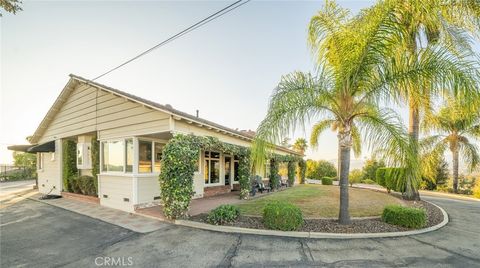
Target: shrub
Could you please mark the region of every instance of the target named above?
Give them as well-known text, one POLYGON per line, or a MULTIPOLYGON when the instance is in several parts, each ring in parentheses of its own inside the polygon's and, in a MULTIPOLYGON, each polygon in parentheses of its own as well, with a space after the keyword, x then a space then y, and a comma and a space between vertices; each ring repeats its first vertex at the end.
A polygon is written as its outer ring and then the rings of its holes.
POLYGON ((382 215, 382 220, 387 223, 401 226, 409 228, 420 228, 425 226, 427 217, 425 210, 417 208, 404 207, 399 205, 389 205, 384 208, 382 215))
POLYGON ((76 192, 72 187, 71 189, 72 183, 72 178, 76 176, 78 172, 76 165, 76 143, 71 140, 63 140, 62 145, 62 152, 63 174, 63 178, 64 190, 71 192, 76 192))
POLYGON ((279 230, 286 231, 294 231, 301 227, 304 222, 302 213, 300 209, 296 206, 290 203, 278 201, 276 202, 271 202, 266 204, 263 211, 263 221, 265 226, 269 229, 279 230))
POLYGON ((479 198, 480 200, 480 179, 477 179, 476 183, 473 189, 473 195, 475 198, 479 198))
POLYGON ((333 185, 333 181, 332 178, 328 177, 322 177, 322 185, 333 185))
POLYGON ((76 178, 76 180, 78 187, 83 195, 95 196, 97 195, 95 183, 94 178, 91 176, 83 176, 76 178))
POLYGON ((386 168, 378 168, 376 171, 376 176, 375 174, 377 184, 381 186, 386 187, 385 180, 385 174, 386 168))
POLYGON ((385 184, 388 191, 392 190, 394 191, 401 192, 401 193, 405 192, 405 186, 403 185, 405 173, 405 169, 403 168, 386 168, 384 178, 385 176, 385 184))
POLYGON ((207 222, 211 224, 220 225, 226 223, 232 222, 236 220, 240 214, 240 211, 238 207, 231 205, 221 205, 210 212, 207 217, 207 222))
POLYGON ((369 184, 373 184, 377 183, 373 180, 369 179, 366 179, 362 181, 362 183, 369 184))
POLYGON ((351 171, 349 175, 349 183, 352 188, 353 184, 360 183, 363 175, 361 170, 357 169, 355 169, 351 171))
POLYGON ((67 179, 67 184, 69 188, 69 192, 72 192, 78 194, 82 194, 82 192, 79 183, 78 177, 74 176, 72 176, 67 179))

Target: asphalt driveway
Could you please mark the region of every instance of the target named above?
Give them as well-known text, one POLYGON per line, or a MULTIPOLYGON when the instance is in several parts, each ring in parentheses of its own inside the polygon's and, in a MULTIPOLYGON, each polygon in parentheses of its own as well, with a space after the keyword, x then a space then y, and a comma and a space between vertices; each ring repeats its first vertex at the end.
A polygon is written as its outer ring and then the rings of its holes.
POLYGON ((122 260, 123 266, 138 267, 219 267, 296 266, 361 267, 480 267, 480 202, 424 197, 445 208, 451 219, 449 224, 437 231, 420 235, 399 238, 342 240, 322 239, 299 239, 227 234, 205 231, 167 224, 159 230, 148 234, 138 234, 110 224, 27 199, 0 211, 0 251, 1 267, 24 266, 46 267, 51 266, 84 267, 107 266, 105 260, 122 260))

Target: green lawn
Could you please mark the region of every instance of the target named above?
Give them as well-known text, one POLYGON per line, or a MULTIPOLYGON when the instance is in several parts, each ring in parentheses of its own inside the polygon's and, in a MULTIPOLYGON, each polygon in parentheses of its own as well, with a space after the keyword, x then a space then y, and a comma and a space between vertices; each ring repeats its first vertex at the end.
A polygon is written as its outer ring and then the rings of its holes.
MULTIPOLYGON (((290 202, 301 208, 305 218, 328 217, 337 217, 339 209, 339 186, 310 185, 301 185, 282 191, 277 192, 260 198, 249 200, 238 205, 243 215, 261 216, 265 204, 270 201, 279 200, 290 202)), ((401 200, 387 194, 365 189, 349 188, 350 206, 350 213, 352 217, 379 216, 382 212, 384 207, 389 204, 402 204, 401 200)))

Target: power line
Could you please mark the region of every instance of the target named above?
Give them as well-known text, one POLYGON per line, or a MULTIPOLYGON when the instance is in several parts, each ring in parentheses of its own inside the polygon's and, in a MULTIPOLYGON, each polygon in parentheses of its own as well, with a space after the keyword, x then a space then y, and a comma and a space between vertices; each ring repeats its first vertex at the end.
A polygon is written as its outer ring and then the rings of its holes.
POLYGON ((174 35, 168 38, 154 46, 146 50, 134 57, 113 68, 91 80, 92 81, 96 80, 122 67, 135 60, 172 41, 214 20, 234 10, 247 3, 252 0, 239 0, 225 7, 218 11, 199 21, 181 31, 174 35))

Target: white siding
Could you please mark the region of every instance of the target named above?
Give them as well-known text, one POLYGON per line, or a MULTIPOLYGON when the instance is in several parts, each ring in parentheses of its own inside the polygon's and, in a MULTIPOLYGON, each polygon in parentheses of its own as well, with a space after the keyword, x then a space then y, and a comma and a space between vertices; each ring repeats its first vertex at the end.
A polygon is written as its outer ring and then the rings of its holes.
POLYGON ((56 154, 54 160, 52 161, 52 153, 37 153, 37 157, 43 157, 43 169, 37 171, 38 176, 38 180, 39 192, 43 194, 49 194, 60 195, 62 188, 62 182, 59 163, 61 161, 58 154, 56 154))
POLYGON ((133 176, 121 176, 101 174, 99 177, 99 196, 101 205, 130 212, 134 212, 133 189, 133 176), (125 202, 124 198, 129 199, 125 202), (104 197, 105 194, 108 197, 104 197))
POLYGON ((98 130, 100 139, 129 135, 136 135, 147 134, 169 130, 169 115, 159 111, 148 108, 138 103, 135 103, 124 98, 96 88, 88 85, 79 84, 70 94, 44 132, 38 143, 41 143, 56 139, 82 134, 98 130))
POLYGON ((151 175, 153 176, 143 177, 137 177, 138 185, 138 204, 149 203, 156 201, 161 201, 159 200, 154 200, 154 197, 156 197, 160 196, 160 190, 159 179, 158 175, 151 175))

